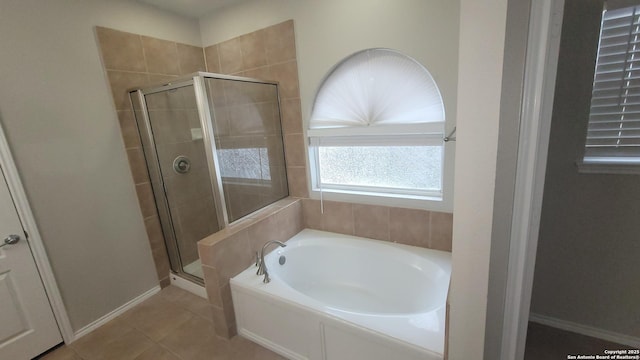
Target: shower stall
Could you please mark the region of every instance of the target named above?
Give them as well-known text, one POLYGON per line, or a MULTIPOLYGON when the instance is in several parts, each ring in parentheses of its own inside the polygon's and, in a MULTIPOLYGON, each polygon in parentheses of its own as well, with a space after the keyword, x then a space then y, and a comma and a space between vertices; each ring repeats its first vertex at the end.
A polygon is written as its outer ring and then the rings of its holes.
POLYGON ((172 272, 192 281, 203 284, 203 277, 196 242, 237 221, 246 215, 287 196, 288 192, 281 125, 281 118, 277 82, 200 72, 164 85, 130 90, 130 96, 140 135, 172 272))

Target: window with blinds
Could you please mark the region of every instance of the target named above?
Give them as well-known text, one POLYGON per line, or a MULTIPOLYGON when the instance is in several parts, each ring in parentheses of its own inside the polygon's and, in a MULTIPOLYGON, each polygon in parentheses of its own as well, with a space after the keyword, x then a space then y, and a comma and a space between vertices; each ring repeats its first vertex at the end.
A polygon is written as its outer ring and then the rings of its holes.
POLYGON ((640 165, 640 6, 631 6, 603 11, 598 52, 592 92, 590 113, 585 147, 584 164, 640 165))
POLYGON ((315 98, 308 129, 312 187, 314 191, 366 196, 424 199, 441 201, 443 196, 444 136, 445 117, 443 100, 437 85, 427 69, 415 60, 394 50, 386 49, 368 49, 354 54, 337 64, 324 79, 315 98))

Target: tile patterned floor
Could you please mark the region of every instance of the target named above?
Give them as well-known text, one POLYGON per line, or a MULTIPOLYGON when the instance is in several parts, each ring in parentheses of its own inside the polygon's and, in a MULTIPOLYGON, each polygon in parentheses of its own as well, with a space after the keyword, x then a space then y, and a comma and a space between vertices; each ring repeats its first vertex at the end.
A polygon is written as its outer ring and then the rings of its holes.
POLYGON ((574 333, 531 322, 529 322, 525 353, 525 360, 544 360, 567 359, 567 355, 604 355, 604 350, 627 349, 631 349, 630 347, 574 333))
POLYGON ((64 345, 41 357, 40 360, 198 360, 202 359, 213 360, 278 360, 284 358, 264 348, 238 336, 230 340, 220 338, 215 335, 213 324, 210 320, 208 301, 176 287, 169 286, 149 299, 91 333, 68 345, 64 345))

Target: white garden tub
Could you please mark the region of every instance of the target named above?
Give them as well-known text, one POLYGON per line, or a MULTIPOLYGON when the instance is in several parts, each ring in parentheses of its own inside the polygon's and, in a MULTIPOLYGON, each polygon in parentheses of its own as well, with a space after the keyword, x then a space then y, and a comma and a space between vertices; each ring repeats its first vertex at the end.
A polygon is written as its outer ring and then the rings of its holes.
POLYGON ((231 279, 231 288, 239 334, 264 346, 290 359, 409 360, 439 360, 443 358, 445 327, 445 305, 450 276, 450 253, 314 230, 306 229, 287 241, 287 247, 274 250, 264 259, 272 281, 265 285, 253 266, 231 279), (284 265, 279 264, 280 256, 284 256, 284 265))

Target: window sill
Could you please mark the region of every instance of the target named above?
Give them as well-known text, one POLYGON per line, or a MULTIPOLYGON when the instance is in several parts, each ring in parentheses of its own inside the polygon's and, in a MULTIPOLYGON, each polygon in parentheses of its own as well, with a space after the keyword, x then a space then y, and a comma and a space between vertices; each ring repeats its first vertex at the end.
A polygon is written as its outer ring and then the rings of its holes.
POLYGON ((331 189, 323 189, 322 192, 318 189, 313 189, 310 195, 311 198, 318 200, 321 198, 328 201, 334 201, 358 203, 372 205, 376 205, 417 209, 435 211, 451 212, 452 209, 447 208, 446 204, 441 197, 389 194, 374 193, 331 189))
POLYGON ((579 173, 584 174, 606 174, 629 175, 640 175, 640 164, 618 163, 592 162, 577 161, 576 163, 579 173))

